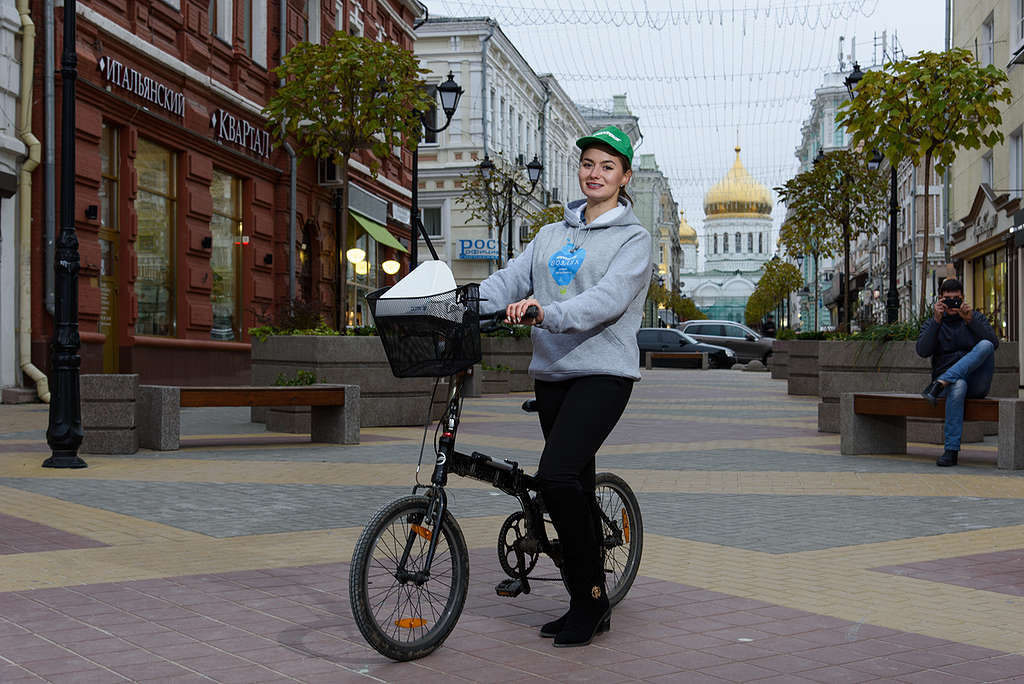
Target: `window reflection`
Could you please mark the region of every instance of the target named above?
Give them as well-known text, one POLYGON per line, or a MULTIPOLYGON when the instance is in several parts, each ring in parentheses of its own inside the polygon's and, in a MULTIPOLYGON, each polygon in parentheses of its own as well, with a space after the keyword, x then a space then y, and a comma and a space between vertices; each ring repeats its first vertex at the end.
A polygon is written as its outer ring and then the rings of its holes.
POLYGON ((138 234, 135 246, 138 270, 135 286, 138 309, 135 331, 140 334, 166 336, 174 334, 174 270, 173 249, 176 225, 176 203, 175 158, 173 152, 140 137, 134 164, 138 177, 138 193, 134 204, 138 221, 138 234))
POLYGON ((222 340, 240 339, 240 276, 242 231, 241 180, 228 173, 214 169, 211 190, 213 209, 210 226, 213 245, 210 260, 213 281, 211 291, 212 318, 211 339, 222 340))

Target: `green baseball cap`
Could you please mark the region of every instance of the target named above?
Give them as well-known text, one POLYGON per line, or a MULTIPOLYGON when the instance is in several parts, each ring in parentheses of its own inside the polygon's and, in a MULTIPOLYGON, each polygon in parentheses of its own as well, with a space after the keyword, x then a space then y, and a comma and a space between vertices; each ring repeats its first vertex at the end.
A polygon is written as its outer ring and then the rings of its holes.
POLYGON ((579 138, 576 142, 577 147, 582 150, 586 149, 590 145, 594 143, 603 143, 609 146, 619 153, 626 157, 631 166, 634 152, 632 144, 629 137, 620 129, 613 125, 609 125, 602 128, 590 135, 579 138))

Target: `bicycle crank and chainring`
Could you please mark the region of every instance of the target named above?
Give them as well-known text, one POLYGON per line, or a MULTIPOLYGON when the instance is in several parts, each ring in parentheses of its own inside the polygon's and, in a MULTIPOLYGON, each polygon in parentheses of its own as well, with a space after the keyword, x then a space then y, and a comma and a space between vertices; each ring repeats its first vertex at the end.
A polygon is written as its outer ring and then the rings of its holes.
POLYGON ((525 517, 523 511, 517 511, 509 516, 503 523, 499 531, 497 549, 499 562, 504 572, 511 578, 518 578, 516 551, 517 546, 523 550, 526 563, 525 573, 529 574, 536 565, 539 555, 537 550, 527 552, 525 547, 527 540, 524 528, 525 517))

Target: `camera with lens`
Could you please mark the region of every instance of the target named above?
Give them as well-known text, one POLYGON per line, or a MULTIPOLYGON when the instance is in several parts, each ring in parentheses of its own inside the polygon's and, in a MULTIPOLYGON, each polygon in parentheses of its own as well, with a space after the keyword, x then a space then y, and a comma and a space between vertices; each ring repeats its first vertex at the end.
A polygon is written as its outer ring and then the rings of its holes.
POLYGON ((954 310, 958 310, 963 302, 962 298, 958 297, 944 297, 943 302, 947 309, 954 310))

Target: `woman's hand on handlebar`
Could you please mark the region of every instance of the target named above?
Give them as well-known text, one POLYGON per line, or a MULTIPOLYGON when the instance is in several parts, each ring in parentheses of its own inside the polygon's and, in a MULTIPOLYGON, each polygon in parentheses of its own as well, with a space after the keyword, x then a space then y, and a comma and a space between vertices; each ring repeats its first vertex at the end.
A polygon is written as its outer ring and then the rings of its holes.
POLYGON ((533 325, 539 324, 543 321, 544 315, 543 309, 537 300, 531 297, 509 304, 506 309, 506 320, 512 324, 533 325), (527 310, 531 307, 534 307, 536 312, 532 317, 527 314, 527 310))

